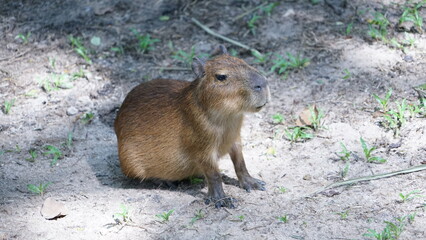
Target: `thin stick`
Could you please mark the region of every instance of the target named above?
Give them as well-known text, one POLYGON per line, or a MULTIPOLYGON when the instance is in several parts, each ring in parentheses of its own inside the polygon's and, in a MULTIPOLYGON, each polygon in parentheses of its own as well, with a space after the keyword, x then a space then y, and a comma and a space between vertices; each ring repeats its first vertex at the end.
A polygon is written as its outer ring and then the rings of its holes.
POLYGON ((393 172, 375 175, 363 177, 355 178, 339 182, 333 183, 309 195, 306 197, 311 197, 328 189, 337 187, 356 183, 360 182, 365 181, 377 180, 378 179, 390 177, 403 174, 411 173, 419 171, 426 170, 426 164, 421 165, 393 172))
POLYGON ((176 67, 153 67, 153 69, 154 69, 158 70, 157 69, 161 71, 191 71, 191 69, 190 68, 176 67))
POLYGON ((245 12, 239 15, 232 20, 235 21, 251 13, 264 6, 268 4, 268 2, 264 2, 264 3, 260 5, 245 12))
POLYGON ((255 49, 248 46, 244 44, 226 37, 215 32, 206 26, 202 24, 197 20, 195 18, 191 18, 192 21, 198 26, 208 33, 216 37, 235 45, 245 49, 251 51, 253 55, 258 56, 263 56, 260 52, 255 49))

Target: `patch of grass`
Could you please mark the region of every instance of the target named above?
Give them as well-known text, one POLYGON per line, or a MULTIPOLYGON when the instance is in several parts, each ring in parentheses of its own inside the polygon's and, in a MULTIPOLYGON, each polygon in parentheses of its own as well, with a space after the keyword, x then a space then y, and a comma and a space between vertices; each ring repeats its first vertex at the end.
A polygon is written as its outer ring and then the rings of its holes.
POLYGON ((381 40, 385 42, 387 42, 387 34, 388 36, 387 27, 388 27, 390 23, 389 21, 382 13, 378 12, 373 12, 374 18, 369 20, 369 28, 368 35, 372 38, 377 40, 381 40))
POLYGON ((272 116, 273 123, 278 124, 280 124, 284 122, 284 116, 282 115, 283 114, 277 113, 273 115, 272 116))
POLYGON ((272 53, 270 53, 260 54, 259 52, 255 51, 251 51, 251 53, 255 58, 255 62, 258 63, 264 63, 268 61, 272 53))
POLYGON ((292 143, 300 141, 304 141, 310 139, 311 139, 315 136, 312 134, 307 132, 308 128, 306 127, 294 127, 292 128, 286 129, 284 134, 287 140, 290 140, 292 143), (291 130, 293 131, 288 131, 291 130))
POLYGON ((412 7, 407 7, 409 6, 404 7, 404 10, 399 20, 399 23, 407 22, 408 21, 413 22, 419 31, 422 31, 423 19, 419 12, 419 10, 426 2, 426 1, 422 1, 418 3, 417 3, 412 7))
POLYGON ((307 58, 301 58, 299 54, 295 56, 290 53, 287 53, 287 57, 283 57, 282 55, 277 54, 275 59, 273 61, 273 65, 270 70, 272 72, 278 71, 276 72, 280 75, 284 74, 285 78, 286 77, 289 71, 297 69, 302 69, 310 64, 310 60, 307 58))
POLYGON ((128 207, 126 205, 122 204, 120 204, 120 212, 114 214, 113 217, 116 221, 117 222, 121 224, 125 223, 130 222, 132 221, 130 216, 128 207))
POLYGON ((350 160, 349 159, 352 153, 353 152, 349 151, 344 143, 340 142, 341 148, 342 150, 336 154, 340 157, 340 159, 346 162, 350 160))
POLYGON ((45 148, 47 151, 43 153, 45 156, 49 156, 50 155, 52 157, 51 166, 54 166, 57 162, 63 155, 61 151, 57 147, 50 145, 46 145, 45 148))
POLYGON ((13 100, 5 100, 3 107, 3 110, 4 114, 9 114, 13 105, 14 105, 15 101, 15 99, 11 99, 13 100))
POLYGON ((426 196, 418 193, 422 193, 421 192, 420 190, 414 190, 406 194, 400 193, 399 194, 400 199, 401 197, 401 202, 406 202, 411 200, 417 197, 424 197, 426 196))
POLYGON ((189 52, 186 52, 180 49, 173 53, 172 58, 178 61, 183 63, 188 66, 191 66, 193 59, 195 56, 195 48, 196 47, 192 46, 189 52))
POLYGON ((204 179, 195 177, 190 177, 189 179, 191 184, 196 185, 194 184, 199 184, 204 182, 204 179))
POLYGON ((282 186, 278 187, 279 192, 281 193, 285 193, 289 190, 288 189, 282 186))
POLYGON ((71 131, 69 132, 68 132, 66 140, 64 144, 65 147, 69 150, 71 150, 73 146, 73 132, 71 131))
POLYGON ((63 73, 60 74, 56 73, 51 73, 46 77, 40 80, 39 81, 40 84, 42 88, 45 92, 49 92, 59 90, 59 88, 68 89, 72 88, 73 87, 72 80, 74 80, 70 75, 63 73))
POLYGON ((263 10, 264 14, 265 12, 267 16, 269 16, 273 13, 272 12, 275 8, 276 7, 281 3, 278 2, 272 2, 274 3, 269 3, 269 4, 260 8, 262 12, 263 10))
POLYGON ((256 22, 262 17, 260 16, 255 13, 256 14, 253 14, 251 18, 247 21, 247 26, 252 34, 255 35, 256 33, 256 22))
POLYGON ((205 216, 205 215, 202 210, 203 209, 200 209, 196 211, 194 215, 194 217, 192 217, 190 223, 191 225, 195 223, 196 221, 204 218, 205 216))
POLYGON ((160 214, 154 215, 164 222, 169 221, 169 219, 171 215, 174 211, 174 209, 170 210, 166 212, 160 214))
POLYGON ((375 146, 371 147, 369 147, 362 137, 360 139, 361 145, 363 149, 364 154, 367 161, 367 162, 372 163, 385 163, 387 160, 380 157, 374 156, 371 155, 374 150, 376 150, 376 148, 375 146))
POLYGON ((71 45, 74 49, 74 51, 84 59, 88 64, 92 64, 92 61, 88 55, 89 53, 88 49, 83 45, 81 38, 70 35, 69 38, 71 45))
POLYGON ((343 168, 341 174, 343 179, 344 178, 347 176, 347 175, 349 171, 350 167, 350 163, 348 160, 345 164, 345 166, 343 168))
POLYGON ((310 115, 309 120, 311 123, 312 127, 314 130, 315 131, 319 130, 319 129, 322 125, 322 121, 324 117, 324 114, 322 110, 316 107, 312 106, 310 108, 309 106, 310 115))
POLYGON ((44 184, 42 183, 38 184, 40 185, 29 184, 27 185, 27 189, 31 192, 35 194, 39 194, 39 195, 43 196, 47 188, 51 183, 49 182, 44 184))
POLYGON ((349 23, 346 27, 345 31, 345 35, 347 35, 347 36, 351 34, 352 32, 353 26, 353 22, 349 23))
POLYGON ((342 77, 345 81, 346 80, 351 78, 351 73, 348 69, 344 69, 343 72, 344 76, 342 77))
POLYGON ((80 118, 82 119, 80 119, 83 124, 88 124, 92 122, 94 118, 95 114, 94 116, 94 113, 90 112, 86 113, 80 118))
POLYGON ((150 34, 141 35, 136 29, 131 29, 132 33, 134 34, 138 41, 138 51, 143 54, 144 53, 150 51, 154 49, 153 45, 157 42, 161 41, 160 40, 155 38, 151 38, 150 34))
POLYGON ((404 99, 400 102, 395 102, 397 109, 395 110, 391 110, 385 113, 384 117, 385 121, 383 123, 384 127, 393 130, 395 136, 398 136, 399 130, 406 121, 406 117, 405 114, 409 107, 406 101, 406 99, 404 99))
POLYGON ((345 218, 346 220, 349 214, 349 210, 345 210, 347 211, 339 212, 335 213, 340 216, 340 219, 344 220, 345 218))
POLYGON ((31 32, 26 33, 28 34, 23 34, 21 33, 16 36, 15 39, 20 39, 24 45, 25 45, 29 43, 29 39, 31 35, 31 32))
POLYGON ((26 158, 25 160, 31 162, 35 162, 35 161, 37 157, 37 151, 35 149, 31 149, 29 150, 30 158, 26 158))
POLYGON ((399 218, 396 219, 396 222, 384 221, 386 225, 384 229, 380 232, 376 232, 378 231, 372 229, 368 229, 368 230, 369 231, 362 236, 367 237, 379 240, 394 240, 398 239, 405 228, 406 223, 405 225, 406 215, 405 217, 399 218))
POLYGON ((111 47, 110 50, 115 53, 121 55, 125 54, 124 53, 124 49, 123 46, 117 46, 115 47, 111 47))
POLYGON ((392 96, 392 88, 390 88, 387 92, 383 99, 378 96, 379 95, 373 94, 373 96, 376 100, 381 106, 383 110, 384 114, 385 113, 390 109, 388 109, 390 97, 392 96))
POLYGON ((285 216, 280 216, 276 219, 279 219, 277 220, 283 223, 288 223, 289 220, 288 215, 283 215, 285 216))

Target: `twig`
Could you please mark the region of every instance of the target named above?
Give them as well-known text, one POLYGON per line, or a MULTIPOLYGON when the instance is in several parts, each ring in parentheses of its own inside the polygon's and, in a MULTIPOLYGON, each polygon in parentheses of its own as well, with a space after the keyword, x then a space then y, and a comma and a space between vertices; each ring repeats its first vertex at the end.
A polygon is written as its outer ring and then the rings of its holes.
POLYGON ((191 71, 191 69, 190 68, 178 67, 154 67, 152 68, 157 70, 164 71, 191 71))
POLYGON ((232 20, 235 21, 251 13, 264 6, 268 4, 268 2, 264 2, 264 3, 260 5, 245 12, 239 15, 232 20))
POLYGON ((29 50, 19 53, 13 56, 0 59, 0 63, 1 61, 5 61, 7 60, 19 58, 25 55, 33 49, 29 49, 29 50))
POLYGON ((191 18, 192 21, 198 26, 208 33, 216 37, 235 45, 245 49, 251 51, 253 55, 261 57, 263 56, 260 52, 255 49, 248 46, 235 40, 233 40, 217 33, 212 30, 206 26, 202 24, 197 20, 195 18, 191 18))
POLYGON ((411 173, 419 171, 426 170, 426 164, 421 165, 393 172, 375 175, 363 177, 355 178, 339 182, 333 183, 309 195, 306 197, 311 197, 328 189, 335 188, 341 186, 358 183, 358 182, 376 180, 378 179, 390 177, 403 174, 411 173))

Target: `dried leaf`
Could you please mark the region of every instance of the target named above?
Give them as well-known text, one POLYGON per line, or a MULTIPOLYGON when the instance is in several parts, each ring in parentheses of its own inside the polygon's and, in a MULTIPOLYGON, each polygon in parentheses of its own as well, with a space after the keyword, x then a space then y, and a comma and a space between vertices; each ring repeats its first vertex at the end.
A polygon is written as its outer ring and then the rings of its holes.
POLYGON ((50 220, 60 217, 66 216, 68 214, 68 210, 66 206, 61 202, 59 202, 51 198, 47 198, 44 202, 41 210, 41 214, 45 219, 50 220))
POLYGON ((317 108, 315 104, 304 109, 299 115, 296 121, 296 125, 299 126, 312 126, 312 121, 313 117, 312 114, 315 114, 315 116, 318 116, 319 113, 317 108))

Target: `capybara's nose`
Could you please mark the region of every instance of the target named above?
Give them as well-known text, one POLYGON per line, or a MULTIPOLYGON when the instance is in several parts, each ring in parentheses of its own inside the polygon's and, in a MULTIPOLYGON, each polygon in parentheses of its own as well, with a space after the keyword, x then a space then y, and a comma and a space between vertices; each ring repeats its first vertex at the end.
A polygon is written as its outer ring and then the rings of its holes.
POLYGON ((258 74, 253 74, 251 77, 251 85, 254 91, 259 92, 263 90, 267 87, 267 83, 266 79, 262 76, 258 74))

